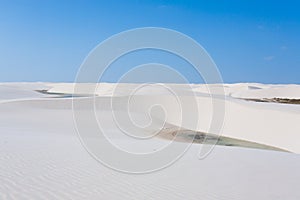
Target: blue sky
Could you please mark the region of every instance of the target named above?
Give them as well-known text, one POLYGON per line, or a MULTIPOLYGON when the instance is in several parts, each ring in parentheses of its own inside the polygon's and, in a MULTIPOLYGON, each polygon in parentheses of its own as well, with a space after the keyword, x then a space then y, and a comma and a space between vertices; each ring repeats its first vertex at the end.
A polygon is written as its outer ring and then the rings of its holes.
MULTIPOLYGON (((239 82, 286 83, 300 83, 300 2, 296 0, 275 1, 263 0, 254 0, 250 1, 232 0, 164 1, 139 1, 135 0, 129 1, 100 1, 28 0, 17 1, 13 0, 1 0, 0 5, 0 81, 37 81, 72 82, 75 78, 79 66, 90 51, 99 43, 114 34, 133 28, 153 26, 173 29, 181 32, 193 38, 205 48, 218 66, 224 81, 228 83, 239 82)), ((111 82, 117 80, 113 72, 111 76, 106 76, 105 81, 111 82)), ((191 73, 187 73, 194 82, 199 82, 198 78, 191 73)), ((151 56, 153 62, 157 58, 162 61, 165 56, 151 56)), ((181 70, 186 71, 182 65, 181 70)), ((146 60, 140 57, 141 61, 146 60)))

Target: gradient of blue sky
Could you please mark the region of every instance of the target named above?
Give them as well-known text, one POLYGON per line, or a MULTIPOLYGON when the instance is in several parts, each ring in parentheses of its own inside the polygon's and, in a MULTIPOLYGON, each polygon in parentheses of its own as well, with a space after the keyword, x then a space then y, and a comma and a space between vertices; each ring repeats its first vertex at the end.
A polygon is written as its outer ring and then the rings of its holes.
MULTIPOLYGON (((300 83, 300 1, 294 0, 277 1, 271 0, 226 0, 206 0, 190 1, 186 0, 162 1, 155 0, 149 1, 93 1, 75 0, 71 1, 61 0, 1 0, 0 5, 0 81, 43 81, 70 82, 74 80, 79 66, 88 53, 100 42, 112 35, 125 30, 139 27, 152 26, 163 27, 173 29, 188 35, 200 43, 208 52, 217 64, 225 82, 252 82, 275 83, 300 83)), ((108 76, 106 81, 110 81, 108 76)), ((112 82, 115 77, 111 77, 112 82)))

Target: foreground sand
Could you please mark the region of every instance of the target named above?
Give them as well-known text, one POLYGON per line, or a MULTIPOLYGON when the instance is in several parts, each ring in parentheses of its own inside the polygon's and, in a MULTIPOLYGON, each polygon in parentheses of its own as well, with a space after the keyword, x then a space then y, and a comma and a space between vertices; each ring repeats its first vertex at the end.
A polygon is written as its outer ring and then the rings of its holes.
MULTIPOLYGON (((0 186, 0 199, 129 199, 264 199, 300 199, 300 155, 300 106, 274 103, 263 103, 243 101, 239 98, 300 98, 300 87, 296 85, 278 85, 242 84, 226 85, 226 116, 222 132, 222 136, 261 144, 287 150, 291 153, 250 148, 221 146, 216 146, 210 155, 201 161, 197 157, 201 144, 193 144, 183 157, 169 167, 153 173, 138 175, 120 173, 105 167, 91 157, 81 145, 74 127, 72 108, 72 100, 65 95, 63 99, 59 94, 49 94, 36 92, 36 90, 46 90, 53 93, 69 94, 73 92, 72 84, 28 83, 6 83, 0 85, 0 186)), ((106 127, 110 134, 111 139, 121 147, 129 151, 137 151, 144 152, 155 151, 164 145, 168 144, 169 140, 155 137, 140 144, 125 137, 119 137, 120 132, 113 124, 113 119, 109 112, 109 108, 102 108, 98 114, 105 121, 106 127)), ((205 87, 193 84, 192 89, 196 92, 201 110, 206 115, 200 116, 203 123, 195 131, 207 133, 210 113, 209 101, 205 87)), ((104 84, 98 92, 100 105, 106 105, 102 97, 112 96, 114 84, 104 84)), ((139 95, 144 103, 152 96, 165 94, 155 86, 149 88, 139 95)), ((132 85, 125 83, 119 93, 114 95, 119 97, 126 96, 132 85)), ((177 126, 175 119, 170 118, 169 124, 177 126)), ((183 95, 189 96, 188 92, 182 91, 183 95)))

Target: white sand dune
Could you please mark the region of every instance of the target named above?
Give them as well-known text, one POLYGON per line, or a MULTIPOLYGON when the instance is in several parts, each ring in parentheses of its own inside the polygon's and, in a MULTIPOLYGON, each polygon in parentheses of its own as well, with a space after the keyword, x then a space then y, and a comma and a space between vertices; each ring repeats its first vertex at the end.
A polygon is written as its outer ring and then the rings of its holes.
MULTIPOLYGON (((300 171, 300 105, 290 105, 274 103, 261 103, 244 101, 236 98, 300 98, 299 85, 229 84, 225 84, 225 93, 227 97, 225 103, 226 109, 222 136, 249 141, 284 149, 292 153, 247 148, 216 146, 210 155, 200 161, 197 156, 203 144, 192 144, 188 151, 179 160, 169 167, 153 173, 138 175, 121 173, 110 169, 97 162, 82 146, 76 132, 73 117, 71 98, 56 98, 60 95, 42 94, 35 90, 47 90, 51 93, 74 94, 73 83, 6 83, 0 85, 0 199, 161 199, 212 199, 216 200, 229 199, 300 199, 300 171)), ((110 108, 110 96, 114 99, 115 103, 123 103, 122 99, 131 94, 134 84, 101 84, 96 91, 96 115, 103 124, 108 136, 117 146, 130 152, 151 152, 168 145, 171 141, 157 137, 138 142, 125 136, 114 123, 110 108), (117 85, 118 89, 114 92, 117 85)), ((171 95, 156 85, 146 87, 134 95, 135 103, 132 108, 134 112, 133 118, 139 123, 143 124, 148 120, 148 116, 144 113, 148 105, 156 101, 165 102, 166 108, 172 115, 168 115, 166 122, 174 126, 182 125, 184 129, 194 128, 187 123, 180 123, 177 106, 173 105, 171 95)), ((213 112, 207 86, 194 84, 189 89, 183 85, 169 85, 181 95, 187 105, 193 105, 190 100, 195 99, 201 114, 199 117, 200 124, 194 131, 208 132, 213 112), (194 99, 193 93, 197 94, 194 99)), ((86 109, 83 101, 89 101, 90 97, 80 98, 83 103, 80 109, 86 109)), ((116 114, 123 115, 123 110, 116 109, 116 114)))
POLYGON ((243 98, 282 98, 299 99, 300 97, 300 86, 298 85, 273 85, 253 84, 234 84, 234 86, 230 88, 229 94, 234 97, 243 98))

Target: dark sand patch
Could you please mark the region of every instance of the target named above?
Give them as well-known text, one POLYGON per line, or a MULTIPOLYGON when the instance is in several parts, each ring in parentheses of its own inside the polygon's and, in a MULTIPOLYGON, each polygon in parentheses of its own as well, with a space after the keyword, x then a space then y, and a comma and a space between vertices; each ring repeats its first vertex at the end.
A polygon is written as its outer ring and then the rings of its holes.
POLYGON ((260 99, 248 98, 244 98, 244 100, 258 102, 264 102, 275 103, 290 104, 300 104, 300 99, 296 99, 280 98, 266 98, 260 99))

